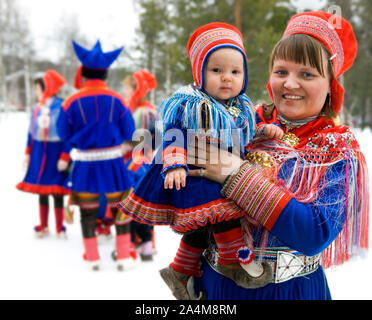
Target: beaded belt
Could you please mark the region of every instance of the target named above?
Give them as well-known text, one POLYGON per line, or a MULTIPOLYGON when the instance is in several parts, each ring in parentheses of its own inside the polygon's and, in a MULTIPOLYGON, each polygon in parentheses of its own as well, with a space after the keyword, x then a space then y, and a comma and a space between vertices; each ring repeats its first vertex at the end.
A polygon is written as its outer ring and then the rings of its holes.
POLYGON ((122 151, 122 147, 120 146, 114 146, 116 147, 95 149, 83 150, 75 149, 71 156, 74 161, 90 162, 99 161, 110 160, 120 158, 123 156, 122 151))
MULTIPOLYGON (((298 277, 305 276, 312 273, 317 270, 320 262, 320 254, 313 256, 306 256, 294 250, 290 250, 289 248, 285 247, 280 247, 278 248, 269 248, 264 251, 262 257, 263 261, 269 263, 272 269, 273 274, 272 275, 271 283, 280 283, 298 277)), ((254 250, 256 256, 259 256, 259 248, 254 250)))
MULTIPOLYGON (((262 256, 262 260, 270 265, 272 270, 272 275, 270 283, 281 283, 290 280, 294 278, 308 275, 314 272, 318 269, 320 262, 320 254, 311 257, 303 255, 297 251, 284 247, 272 247, 264 250, 262 256)), ((205 257, 210 266, 217 272, 218 272, 215 266, 217 262, 218 254, 213 250, 206 250, 204 254, 205 257)), ((257 248, 253 250, 257 258, 259 257, 261 249, 257 248)))

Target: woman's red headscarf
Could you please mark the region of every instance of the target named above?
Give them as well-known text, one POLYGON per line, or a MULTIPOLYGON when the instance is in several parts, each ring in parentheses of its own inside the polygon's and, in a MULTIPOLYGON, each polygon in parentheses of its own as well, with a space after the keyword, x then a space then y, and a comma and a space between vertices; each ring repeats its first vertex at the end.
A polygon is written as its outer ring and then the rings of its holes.
MULTIPOLYGON (((319 11, 317 12, 304 12, 294 15, 290 20, 283 35, 283 38, 296 34, 305 34, 314 38, 322 44, 329 50, 333 64, 333 69, 335 77, 332 82, 331 91, 331 107, 337 115, 341 110, 344 98, 344 89, 337 80, 341 75, 351 67, 355 59, 357 52, 357 43, 352 26, 348 21, 340 16, 324 12, 319 11)), ((271 98, 273 99, 270 82, 268 83, 267 88, 271 98)))

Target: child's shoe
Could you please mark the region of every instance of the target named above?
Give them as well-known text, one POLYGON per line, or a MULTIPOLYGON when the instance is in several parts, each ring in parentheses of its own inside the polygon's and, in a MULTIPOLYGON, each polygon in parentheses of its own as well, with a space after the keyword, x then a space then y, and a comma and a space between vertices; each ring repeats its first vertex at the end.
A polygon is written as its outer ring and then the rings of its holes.
POLYGON ((262 287, 269 283, 272 277, 272 273, 271 266, 266 262, 259 264, 255 261, 248 264, 250 265, 239 263, 237 262, 229 264, 223 264, 217 263, 217 271, 233 281, 238 285, 244 288, 250 289, 262 287), (249 266, 249 274, 246 269, 248 265, 249 266))
POLYGON ((36 226, 35 228, 34 226, 35 234, 36 237, 41 239, 42 238, 49 236, 49 231, 48 227, 36 226))
POLYGON ((89 270, 95 271, 99 271, 100 269, 100 261, 99 259, 94 261, 91 261, 87 259, 87 255, 85 254, 83 254, 83 258, 85 262, 88 267, 89 270))
POLYGON ((147 241, 149 242, 146 242, 141 245, 141 249, 140 256, 142 261, 153 261, 153 245, 152 241, 147 241))
POLYGON ((65 226, 60 227, 62 228, 57 228, 56 232, 58 240, 59 239, 63 239, 63 240, 67 239, 66 228, 65 226))
POLYGON ((162 278, 166 284, 167 284, 175 298, 178 300, 190 300, 190 296, 187 289, 187 285, 188 281, 191 276, 178 272, 174 270, 170 267, 165 267, 167 268, 162 269, 159 271, 162 278))

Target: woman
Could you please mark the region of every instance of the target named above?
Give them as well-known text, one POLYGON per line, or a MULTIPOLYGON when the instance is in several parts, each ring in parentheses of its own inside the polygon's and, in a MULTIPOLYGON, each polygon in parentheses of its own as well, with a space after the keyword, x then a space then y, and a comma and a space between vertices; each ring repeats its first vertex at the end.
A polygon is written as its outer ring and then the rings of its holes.
POLYGON ((196 279, 195 290, 205 292, 208 299, 332 299, 323 268, 345 262, 355 253, 357 248, 368 248, 368 177, 365 159, 354 136, 348 127, 335 125, 334 119, 342 107, 344 91, 337 80, 352 64, 356 56, 357 44, 351 25, 344 19, 337 16, 342 28, 334 28, 329 22, 332 15, 322 12, 305 12, 296 15, 290 20, 282 38, 275 47, 271 57, 268 90, 273 101, 273 105, 257 107, 257 113, 262 127, 269 123, 278 123, 285 133, 282 139, 259 139, 250 144, 250 152, 243 163, 237 157, 210 146, 206 157, 202 157, 203 152, 198 152, 198 156, 194 158, 189 154, 190 161, 196 161, 202 169, 192 171, 191 175, 203 175, 222 184, 222 195, 233 200, 246 212, 245 219, 256 224, 253 240, 259 258, 269 263, 272 268, 271 283, 257 289, 245 289, 219 274, 214 267, 216 250, 210 249, 205 253, 203 276, 196 279), (217 158, 218 152, 220 157, 220 164, 208 165, 208 160, 217 158))
POLYGON ((39 194, 39 202, 40 224, 34 228, 38 237, 43 237, 49 234, 48 225, 49 203, 48 196, 52 195, 54 199, 54 203, 56 223, 56 232, 58 236, 65 236, 66 229, 63 225, 64 207, 63 196, 70 192, 63 186, 66 179, 66 174, 59 169, 59 159, 63 157, 64 144, 57 133, 56 126, 56 122, 60 113, 63 100, 56 96, 60 89, 66 83, 61 75, 53 70, 47 70, 42 78, 35 79, 35 89, 39 102, 35 107, 32 113, 27 145, 26 154, 27 173, 23 181, 17 185, 17 188, 22 191, 39 194))

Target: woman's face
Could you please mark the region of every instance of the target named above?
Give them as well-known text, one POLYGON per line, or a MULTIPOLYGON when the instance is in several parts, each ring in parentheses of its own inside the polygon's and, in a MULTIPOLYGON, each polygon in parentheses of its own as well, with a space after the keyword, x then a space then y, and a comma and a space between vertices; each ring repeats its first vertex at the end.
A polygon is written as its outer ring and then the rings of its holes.
MULTIPOLYGON (((324 105, 328 93, 330 93, 330 76, 327 74, 325 78, 320 74, 316 68, 309 65, 300 64, 290 61, 278 59, 274 61, 273 68, 270 78, 271 87, 274 99, 274 103, 277 108, 279 114, 288 119, 293 120, 303 119, 316 116, 320 113, 324 105)), ((327 65, 325 65, 322 70, 328 70, 327 65)), ((323 61, 327 61, 324 57, 323 61)))

